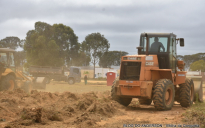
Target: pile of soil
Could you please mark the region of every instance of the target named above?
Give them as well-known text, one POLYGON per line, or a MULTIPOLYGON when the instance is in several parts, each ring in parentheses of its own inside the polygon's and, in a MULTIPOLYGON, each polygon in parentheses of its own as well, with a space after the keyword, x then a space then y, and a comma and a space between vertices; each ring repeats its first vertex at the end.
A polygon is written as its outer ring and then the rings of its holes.
POLYGON ((115 115, 123 115, 123 111, 122 113, 119 109, 124 107, 111 99, 109 91, 101 93, 97 92, 92 92, 81 94, 74 93, 68 92, 60 93, 40 92, 36 90, 32 90, 30 94, 25 93, 23 90, 19 89, 13 91, 4 91, 0 92, 0 127, 10 128, 21 127, 54 127, 58 126, 73 127, 90 127, 90 126, 94 127, 98 124, 95 122, 100 122, 101 120, 105 120, 115 115))

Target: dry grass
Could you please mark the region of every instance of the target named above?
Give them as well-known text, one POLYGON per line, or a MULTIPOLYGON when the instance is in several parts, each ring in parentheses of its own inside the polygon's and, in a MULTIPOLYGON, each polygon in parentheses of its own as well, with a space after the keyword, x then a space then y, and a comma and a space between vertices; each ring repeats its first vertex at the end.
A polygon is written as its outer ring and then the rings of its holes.
POLYGON ((51 81, 51 83, 49 84, 47 84, 46 89, 45 91, 50 92, 59 92, 59 93, 67 91, 74 93, 84 93, 93 91, 96 92, 94 91, 103 92, 109 90, 109 91, 111 90, 111 86, 107 86, 107 82, 105 81, 94 81, 88 80, 88 81, 87 85, 84 85, 84 81, 82 79, 81 83, 76 83, 73 85, 69 85, 68 83, 61 81, 51 81))
POLYGON ((196 102, 198 103, 191 105, 193 106, 188 109, 187 110, 183 115, 184 116, 183 121, 189 124, 199 124, 201 128, 202 127, 205 127, 205 88, 205 84, 203 84, 203 90, 204 98, 204 102, 202 103, 200 103, 196 102))
POLYGON ((204 104, 205 100, 203 103, 200 103, 196 102, 198 103, 191 105, 193 106, 188 109, 187 110, 183 115, 184 119, 183 117, 183 121, 187 123, 188 124, 193 124, 191 125, 195 124, 199 124, 201 128, 204 128, 205 126, 205 102, 204 104))

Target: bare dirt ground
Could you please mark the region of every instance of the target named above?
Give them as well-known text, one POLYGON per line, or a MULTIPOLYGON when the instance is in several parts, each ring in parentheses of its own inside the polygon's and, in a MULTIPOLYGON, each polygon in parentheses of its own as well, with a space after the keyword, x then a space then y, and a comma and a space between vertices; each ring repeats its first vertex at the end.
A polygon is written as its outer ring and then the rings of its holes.
POLYGON ((127 126, 133 127, 145 124, 151 125, 152 124, 158 124, 163 126, 161 127, 166 127, 166 124, 185 124, 182 122, 183 114, 186 110, 186 108, 182 108, 177 102, 170 111, 155 111, 153 104, 149 106, 139 104, 137 99, 133 99, 131 103, 128 107, 125 107, 112 100, 110 96, 110 86, 106 86, 106 82, 100 81, 88 81, 88 85, 84 85, 83 83, 79 83, 74 85, 69 85, 64 82, 58 82, 54 81, 47 85, 47 90, 33 90, 31 94, 27 94, 22 90, 18 89, 14 91, 6 91, 0 92, 0 127, 11 128, 22 128, 26 127, 33 128, 86 128, 90 127, 97 128, 122 128, 127 126))

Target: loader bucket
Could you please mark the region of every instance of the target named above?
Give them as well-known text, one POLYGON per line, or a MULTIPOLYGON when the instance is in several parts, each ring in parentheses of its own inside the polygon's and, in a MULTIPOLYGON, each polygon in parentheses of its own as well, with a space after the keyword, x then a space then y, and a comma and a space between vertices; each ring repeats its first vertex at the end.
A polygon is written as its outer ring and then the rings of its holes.
POLYGON ((30 93, 32 89, 32 82, 30 81, 25 81, 21 87, 21 89, 23 89, 26 93, 30 93))
POLYGON ((45 89, 46 87, 46 81, 47 81, 45 77, 38 77, 34 80, 33 87, 35 89, 45 89))
POLYGON ((194 84, 194 97, 195 95, 194 100, 195 102, 197 99, 197 97, 199 102, 203 102, 203 89, 202 84, 203 84, 202 80, 202 76, 187 76, 187 78, 191 78, 193 80, 194 84))
POLYGON ((23 90, 27 93, 30 93, 32 89, 32 82, 31 81, 21 80, 16 80, 17 84, 17 88, 19 88, 23 90))

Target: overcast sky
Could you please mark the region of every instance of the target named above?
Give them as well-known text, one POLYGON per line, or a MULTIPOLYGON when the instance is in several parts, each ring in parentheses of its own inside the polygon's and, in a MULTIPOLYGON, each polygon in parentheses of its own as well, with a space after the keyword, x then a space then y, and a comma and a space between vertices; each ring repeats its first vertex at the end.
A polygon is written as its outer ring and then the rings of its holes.
POLYGON ((99 32, 107 38, 110 44, 110 51, 115 50, 128 52, 130 54, 136 54, 137 50, 136 48, 139 44, 139 38, 141 33, 146 32, 163 32, 176 34, 178 38, 185 38, 185 47, 180 47, 178 46, 177 51, 179 55, 184 55, 193 54, 201 52, 205 53, 205 44, 204 46, 205 38, 205 0, 0 0, 0 39, 10 36, 16 36, 21 39, 25 39, 26 33, 30 30, 34 29, 34 24, 38 21, 45 22, 51 25, 61 23, 65 25, 70 26, 78 37, 78 42, 82 42, 89 33, 99 32))

